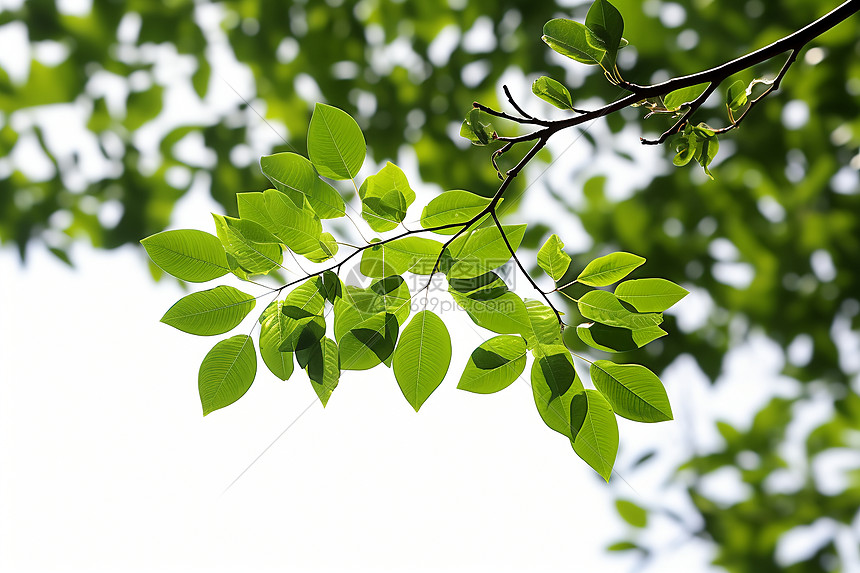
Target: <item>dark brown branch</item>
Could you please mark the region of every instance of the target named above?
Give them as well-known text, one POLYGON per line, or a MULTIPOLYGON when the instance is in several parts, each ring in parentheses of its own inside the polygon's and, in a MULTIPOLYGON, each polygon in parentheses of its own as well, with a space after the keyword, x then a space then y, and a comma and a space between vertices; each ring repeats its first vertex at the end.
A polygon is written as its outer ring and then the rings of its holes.
POLYGON ((765 91, 753 100, 751 100, 748 106, 738 118, 733 121, 730 125, 720 129, 715 130, 715 134, 722 134, 737 128, 753 107, 757 104, 769 94, 778 89, 779 85, 791 66, 796 60, 799 53, 799 49, 795 49, 791 53, 778 74, 765 91))
POLYGON ((560 330, 564 330, 564 323, 561 314, 551 301, 548 296, 536 283, 527 270, 526 270, 517 256, 515 250, 509 241, 502 225, 499 220, 495 210, 491 211, 492 217, 513 259, 522 273, 532 286, 536 290, 541 293, 541 295, 555 314, 559 323, 560 330))

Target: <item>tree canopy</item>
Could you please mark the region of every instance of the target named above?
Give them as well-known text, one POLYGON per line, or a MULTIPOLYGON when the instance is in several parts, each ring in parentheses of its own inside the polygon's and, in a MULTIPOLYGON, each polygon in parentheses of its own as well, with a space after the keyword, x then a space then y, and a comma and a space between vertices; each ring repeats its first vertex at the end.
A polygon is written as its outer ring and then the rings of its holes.
MULTIPOLYGON (((421 177, 446 189, 468 189, 489 198, 498 185, 482 147, 457 148, 451 137, 474 100, 498 110, 508 104, 497 88, 504 77, 557 78, 579 101, 601 105, 622 92, 599 78, 600 68, 569 65, 539 41, 545 23, 559 16, 584 22, 589 4, 502 2, 349 2, 335 3, 226 2, 210 5, 95 2, 86 14, 62 14, 52 2, 30 1, 0 15, 6 33, 25 33, 33 49, 20 74, 4 63, 1 75, 3 161, 0 165, 0 240, 25 252, 29 241, 42 241, 64 258, 72 241, 82 239, 109 249, 161 231, 169 225, 172 205, 199 180, 232 218, 241 213, 236 194, 267 187, 254 154, 310 150, 304 142, 315 98, 356 116, 375 161, 395 160, 406 143, 419 158, 421 177), (157 122, 171 107, 170 93, 178 89, 206 104, 225 83, 236 88, 235 104, 168 124, 157 122), (57 137, 54 104, 73 104, 83 118, 81 136, 70 142, 57 137), (247 83, 223 75, 214 52, 225 47, 252 72, 247 83), (283 131, 289 145, 257 143, 265 128, 254 109, 283 131), (106 96, 105 82, 118 82, 129 95, 117 102, 106 96), (34 147, 45 155, 39 165, 22 164, 23 150, 34 147), (165 62, 184 62, 173 75, 165 72, 165 62)), ((657 117, 640 123, 634 114, 613 114, 583 133, 570 149, 549 147, 536 159, 571 166, 569 173, 544 183, 555 202, 545 209, 563 210, 586 231, 591 243, 576 246, 567 274, 579 277, 589 262, 611 251, 636 253, 648 259, 648 275, 680 278, 707 311, 697 323, 679 324, 667 314, 667 327, 685 332, 653 343, 651 352, 619 356, 619 361, 638 361, 655 373, 690 355, 709 380, 720 381, 730 349, 759 334, 778 344, 785 354, 784 375, 800 383, 794 396, 771 399, 748 427, 717 425, 725 444, 705 454, 694 448, 677 478, 704 519, 691 534, 709 537, 718 547, 717 563, 733 571, 782 571, 774 552, 783 533, 825 515, 844 525, 855 520, 860 494, 855 480, 839 492, 821 490, 810 467, 818 457, 851 445, 858 428, 856 341, 859 311, 858 171, 860 74, 856 16, 822 35, 803 50, 777 92, 765 100, 723 144, 711 169, 717 181, 692 168, 669 168, 675 150, 649 149, 648 159, 630 151, 645 127, 650 138, 669 127, 657 117), (822 392, 833 405, 832 417, 800 440, 802 461, 787 460, 780 449, 794 439, 787 431, 800 408, 822 392), (705 476, 725 467, 736 468, 751 491, 746 499, 725 507, 700 486, 705 476), (790 486, 773 485, 786 470, 797 476, 790 486)), ((714 2, 667 3, 615 1, 624 18, 624 35, 634 45, 618 55, 618 67, 628 82, 647 84, 707 69, 771 43, 821 16, 834 6, 790 0, 727 6, 714 2)), ((824 571, 838 554, 832 539, 795 568, 824 571)), ((532 224, 521 244, 537 251, 557 229, 532 224)), ((770 61, 739 75, 747 86, 756 77, 777 75, 781 64, 770 61)), ((726 112, 722 99, 704 102, 696 117, 709 123, 726 112)), ((647 537, 635 535, 614 547, 648 554, 647 537)), ((644 523, 641 510, 619 501, 619 513, 633 525, 644 523)), ((530 114, 549 114, 550 104, 517 98, 530 114)), ((549 82, 538 91, 558 103, 568 96, 549 82)), ((252 304, 235 293, 221 291, 212 296, 233 297, 238 308, 252 304)), ((566 341, 575 349, 587 348, 569 328, 566 341)), ((530 195, 523 177, 516 179, 517 197, 530 195)))

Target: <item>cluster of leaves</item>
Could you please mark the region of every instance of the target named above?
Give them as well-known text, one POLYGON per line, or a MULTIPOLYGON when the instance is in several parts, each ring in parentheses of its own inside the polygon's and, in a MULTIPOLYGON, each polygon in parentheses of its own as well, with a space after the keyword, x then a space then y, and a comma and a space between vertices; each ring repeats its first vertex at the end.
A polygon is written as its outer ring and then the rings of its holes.
MULTIPOLYGON (((510 260, 523 240, 527 225, 497 225, 494 210, 499 201, 454 189, 431 200, 421 212, 421 229, 367 242, 338 263, 256 297, 226 285, 184 296, 167 311, 161 321, 184 332, 204 336, 225 334, 239 326, 261 296, 276 295, 259 316, 259 353, 269 370, 283 381, 291 377, 296 364, 305 371, 324 406, 335 389, 343 370, 366 370, 382 364, 391 368, 405 398, 417 412, 447 375, 452 357, 451 339, 444 321, 430 309, 412 313, 413 297, 404 273, 430 278, 437 272, 446 275, 449 294, 475 324, 497 334, 474 349, 460 377, 457 388, 477 393, 495 393, 511 385, 524 371, 529 350, 534 358, 530 376, 537 409, 548 426, 569 438, 575 452, 608 481, 619 445, 616 414, 639 422, 657 422, 673 419, 668 397, 658 377, 644 366, 586 359, 594 389, 585 389, 562 337, 563 324, 554 308, 535 300, 521 299, 495 271, 510 260), (339 275, 344 264, 360 253, 359 273, 371 281, 367 289, 343 283, 339 275), (428 232, 448 237, 444 242, 414 235, 428 232)), ((281 270, 285 250, 319 264, 336 256, 339 242, 322 228, 322 221, 346 215, 346 202, 327 180, 355 180, 365 160, 366 144, 359 126, 348 114, 334 107, 317 104, 308 129, 308 159, 289 152, 261 158, 262 171, 275 188, 238 194, 239 218, 214 214, 217 237, 199 230, 170 230, 151 236, 141 241, 154 263, 168 273, 187 282, 206 282, 230 273, 245 281, 281 270)), ((688 293, 665 279, 640 279, 621 282, 613 293, 595 287, 576 301, 581 315, 590 322, 577 326, 578 337, 597 350, 616 352, 642 346, 662 336, 662 313, 688 293)), ((251 334, 239 334, 217 343, 202 361, 197 382, 204 415, 233 403, 248 391, 257 372, 257 355, 251 334)), ((415 196, 402 170, 390 162, 360 184, 361 215, 375 232, 389 232, 402 223, 415 196)), ((642 257, 620 251, 592 260, 573 282, 592 287, 612 286, 646 261, 642 257)), ((563 278, 573 263, 559 236, 552 234, 537 254, 537 263, 555 282, 563 278)))

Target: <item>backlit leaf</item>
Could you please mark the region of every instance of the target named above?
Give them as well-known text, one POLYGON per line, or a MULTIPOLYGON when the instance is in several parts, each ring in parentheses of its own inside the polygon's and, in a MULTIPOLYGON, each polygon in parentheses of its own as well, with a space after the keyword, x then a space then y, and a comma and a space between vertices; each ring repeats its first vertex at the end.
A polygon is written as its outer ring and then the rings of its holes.
POLYGON ((397 381, 404 396, 416 412, 443 380, 450 364, 452 350, 450 337, 443 321, 435 314, 429 311, 421 311, 414 316, 403 331, 394 353, 392 367, 397 381))
POLYGON ((216 410, 232 404, 244 395, 250 387, 256 374, 256 355, 252 339, 246 335, 238 335, 217 343, 202 361, 198 376, 198 387, 204 416, 216 410))
POLYGON ((353 118, 340 109, 317 102, 310 122, 307 139, 309 158, 320 174, 331 179, 342 180, 355 178, 364 162, 366 152, 366 143, 360 128, 353 118))
POLYGON ((591 378, 595 386, 609 402, 617 414, 629 419, 640 422, 656 422, 672 420, 672 412, 665 389, 658 377, 645 367, 633 364, 623 365, 604 360, 597 360, 591 366, 591 378))
POLYGON ((610 285, 622 279, 635 269, 644 263, 646 259, 628 252, 614 252, 591 261, 576 279, 578 283, 597 287, 610 285))
POLYGON ((555 281, 559 281, 565 274, 571 262, 571 257, 563 251, 564 244, 556 234, 552 234, 540 249, 537 256, 537 264, 555 281))
POLYGON ((517 379, 525 368, 527 348, 525 340, 518 336, 503 335, 492 338, 481 344, 471 355, 458 384, 458 389, 484 394, 497 392, 507 387, 517 379))
POLYGON ((689 294, 687 290, 667 280, 658 278, 625 281, 617 286, 614 293, 617 298, 631 305, 639 312, 662 312, 668 309, 689 294))
POLYGON ((617 422, 611 406, 599 391, 587 389, 574 396, 571 402, 571 426, 574 433, 573 448, 577 455, 585 461, 600 475, 608 482, 610 478, 617 452, 619 438, 617 422))
POLYGON ((244 318, 254 307, 256 301, 252 296, 242 292, 233 287, 222 285, 209 290, 193 293, 182 298, 173 305, 162 317, 161 321, 182 331, 195 335, 208 336, 226 333, 240 324, 244 318))
POLYGON ((155 234, 143 239, 141 243, 154 263, 166 272, 181 280, 192 282, 205 282, 222 276, 230 271, 223 246, 216 236, 197 230, 172 230, 155 234))

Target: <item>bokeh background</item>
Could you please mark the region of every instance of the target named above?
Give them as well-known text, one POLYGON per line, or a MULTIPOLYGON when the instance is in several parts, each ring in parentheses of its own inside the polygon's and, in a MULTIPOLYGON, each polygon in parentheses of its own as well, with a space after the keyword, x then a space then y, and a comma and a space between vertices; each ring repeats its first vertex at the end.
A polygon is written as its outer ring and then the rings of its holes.
MULTIPOLYGON (((638 136, 662 132, 667 123, 631 109, 559 137, 516 182, 502 212, 507 220, 530 223, 524 246, 536 250, 550 231, 561 235, 578 268, 609 250, 627 250, 647 257, 646 273, 682 283, 692 293, 666 319, 671 335, 621 359, 644 364, 665 378, 677 420, 651 428, 622 423, 617 473, 606 487, 535 414, 528 385, 518 384, 498 396, 478 397, 455 392, 449 379, 417 417, 402 400, 390 372, 346 373, 324 414, 300 373, 284 384, 262 372, 248 396, 219 414, 200 419, 195 384, 197 364, 214 341, 191 340, 156 321, 185 288, 149 264, 137 241, 164 228, 212 228, 209 210, 236 215, 235 193, 266 188, 256 160, 271 151, 305 150, 305 130, 315 101, 324 101, 355 115, 365 133, 371 158, 362 174, 389 159, 402 166, 425 201, 443 189, 466 189, 489 196, 498 185, 486 148, 472 148, 456 134, 473 100, 504 108, 503 83, 529 111, 551 118, 561 113, 530 95, 530 81, 545 74, 567 83, 581 107, 592 108, 619 95, 595 70, 560 58, 539 41, 543 23, 554 16, 584 18, 589 4, 575 1, 451 0, 168 1, 6 0, 0 2, 0 377, 0 570, 58 570, 442 570, 565 570, 724 571, 860 571, 860 22, 857 15, 809 44, 783 85, 722 143, 712 182, 697 168, 673 169, 668 149, 640 147, 638 136), (259 462, 223 491, 272 442, 259 462)), ((836 1, 617 0, 630 44, 618 61, 626 79, 643 84, 705 69, 774 41, 834 8, 836 1)), ((481 337, 465 326, 457 331, 451 378, 481 337)), ((699 112, 700 119, 721 125, 724 107, 717 97, 699 112)), ((782 61, 757 66, 755 75, 775 75, 782 61)))

